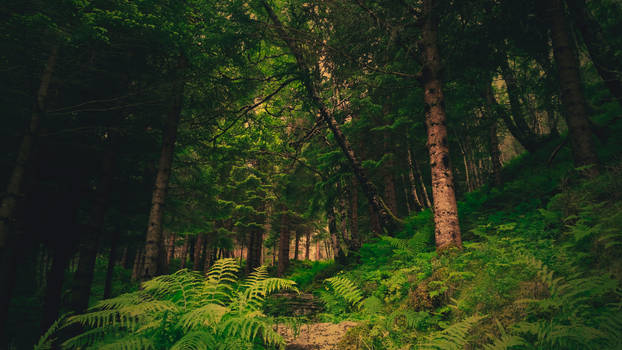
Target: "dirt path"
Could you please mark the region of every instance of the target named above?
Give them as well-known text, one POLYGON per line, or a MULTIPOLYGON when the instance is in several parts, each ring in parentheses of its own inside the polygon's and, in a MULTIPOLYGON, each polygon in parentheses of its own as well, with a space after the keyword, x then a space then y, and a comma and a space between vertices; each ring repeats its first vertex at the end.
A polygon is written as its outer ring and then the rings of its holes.
POLYGON ((341 348, 337 347, 339 343, 346 333, 348 329, 355 327, 357 323, 350 321, 344 321, 338 324, 328 323, 317 323, 305 324, 301 326, 297 337, 294 337, 292 330, 287 327, 278 328, 278 332, 283 336, 287 343, 286 350, 336 350, 341 348))

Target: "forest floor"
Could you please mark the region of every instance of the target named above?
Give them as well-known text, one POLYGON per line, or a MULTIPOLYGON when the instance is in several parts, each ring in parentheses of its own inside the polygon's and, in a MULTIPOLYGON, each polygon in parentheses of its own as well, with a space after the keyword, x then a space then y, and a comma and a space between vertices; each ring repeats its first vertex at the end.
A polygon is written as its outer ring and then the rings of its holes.
POLYGON ((330 350, 343 349, 339 344, 345 335, 348 329, 352 328, 358 325, 356 322, 348 321, 344 321, 336 324, 332 323, 315 323, 305 324, 299 327, 297 335, 291 327, 283 326, 278 328, 278 332, 283 336, 287 344, 286 349, 289 350, 330 350))

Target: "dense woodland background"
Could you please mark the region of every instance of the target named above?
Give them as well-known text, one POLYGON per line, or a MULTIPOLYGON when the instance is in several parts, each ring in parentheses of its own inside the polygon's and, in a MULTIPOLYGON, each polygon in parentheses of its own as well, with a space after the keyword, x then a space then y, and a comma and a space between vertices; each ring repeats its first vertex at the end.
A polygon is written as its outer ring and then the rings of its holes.
POLYGON ((4 187, 0 212, 0 346, 9 349, 103 348, 206 349, 257 349, 285 347, 286 342, 272 325, 356 320, 356 325, 339 342, 338 349, 622 349, 622 298, 620 260, 622 232, 622 5, 617 0, 406 0, 402 1, 162 0, 4 0, 0 6, 0 97, 3 117, 0 132, 0 182, 4 187), (310 314, 295 314, 287 290, 314 296, 310 314))

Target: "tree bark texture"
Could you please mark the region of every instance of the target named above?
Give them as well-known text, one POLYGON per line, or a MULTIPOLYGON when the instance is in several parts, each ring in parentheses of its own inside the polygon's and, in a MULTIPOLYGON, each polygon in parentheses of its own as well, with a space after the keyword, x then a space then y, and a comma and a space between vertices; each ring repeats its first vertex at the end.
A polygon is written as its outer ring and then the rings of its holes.
POLYGON ((434 206, 435 237, 437 250, 441 251, 451 247, 462 247, 461 237, 452 171, 451 167, 443 92, 439 74, 441 64, 437 44, 437 23, 433 0, 424 0, 424 7, 425 21, 423 29, 423 61, 422 80, 424 88, 424 106, 428 138, 428 145, 430 160, 434 206))
POLYGON ((109 255, 107 267, 106 277, 103 297, 106 299, 110 298, 112 295, 112 285, 114 274, 114 268, 116 263, 118 247, 119 243, 120 235, 118 228, 113 234, 109 255))
POLYGON ((95 264, 99 243, 103 229, 108 205, 108 199, 110 191, 112 178, 112 171, 115 154, 111 144, 112 140, 108 140, 102 162, 102 173, 99 184, 96 189, 94 204, 93 209, 87 230, 80 243, 78 266, 74 278, 72 292, 72 310, 77 313, 85 311, 88 305, 94 273, 95 264))
POLYGON ((163 212, 169 181, 174 153, 174 147, 177 135, 177 131, 182 109, 183 91, 183 81, 176 82, 172 107, 168 114, 162 140, 162 148, 152 197, 152 201, 147 230, 145 248, 145 262, 140 274, 143 280, 149 279, 163 272, 162 260, 163 254, 161 245, 163 212))
POLYGON ((14 222, 17 204, 19 199, 23 196, 22 189, 26 173, 29 167, 35 141, 39 131, 40 121, 41 117, 44 112, 50 83, 55 69, 58 52, 58 47, 54 46, 51 51, 43 71, 39 87, 33 109, 31 115, 30 123, 22 139, 19 149, 15 165, 12 171, 6 191, 0 207, 0 255, 5 247, 14 222))
POLYGON ((548 0, 548 8, 550 20, 550 25, 554 56, 558 71, 562 104, 564 108, 564 115, 568 126, 575 167, 586 167, 582 172, 589 177, 596 177, 599 173, 598 160, 593 143, 586 102, 583 94, 579 70, 579 64, 574 45, 567 26, 562 0, 548 0))
POLYGON ((290 230, 288 218, 285 207, 281 216, 281 220, 279 242, 279 246, 278 265, 277 272, 278 276, 283 276, 285 272, 289 266, 290 242, 290 230))

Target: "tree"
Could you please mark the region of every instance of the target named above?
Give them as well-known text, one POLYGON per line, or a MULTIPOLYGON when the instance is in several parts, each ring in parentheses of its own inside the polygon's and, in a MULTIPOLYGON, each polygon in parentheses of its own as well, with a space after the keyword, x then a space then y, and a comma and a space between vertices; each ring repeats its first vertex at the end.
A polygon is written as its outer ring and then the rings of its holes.
POLYGON ((437 10, 434 0, 424 0, 424 13, 425 19, 422 31, 422 44, 423 48, 422 55, 423 66, 421 76, 424 92, 425 115, 428 132, 428 145, 432 178, 432 189, 434 208, 435 236, 437 250, 441 251, 451 247, 462 247, 461 233, 458 218, 458 212, 449 152, 448 138, 444 100, 440 78, 441 59, 439 55, 437 44, 437 10))

